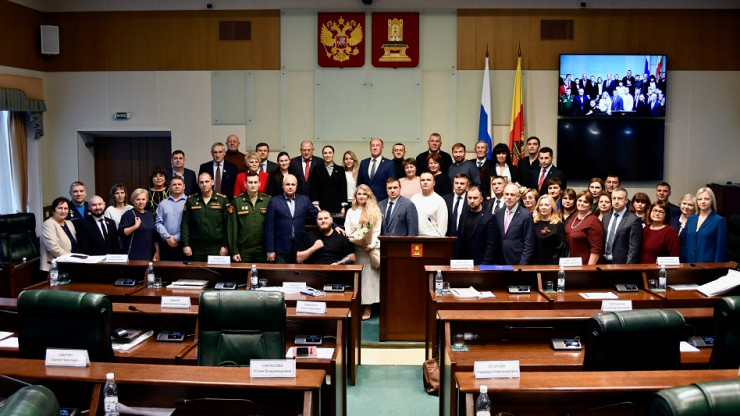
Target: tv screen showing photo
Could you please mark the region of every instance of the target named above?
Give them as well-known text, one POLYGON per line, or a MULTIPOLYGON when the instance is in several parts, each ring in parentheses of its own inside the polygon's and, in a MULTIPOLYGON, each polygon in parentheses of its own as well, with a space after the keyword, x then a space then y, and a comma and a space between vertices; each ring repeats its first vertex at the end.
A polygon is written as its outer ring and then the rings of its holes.
POLYGON ((558 95, 558 116, 620 116, 665 117, 667 91, 666 55, 560 55, 558 95))

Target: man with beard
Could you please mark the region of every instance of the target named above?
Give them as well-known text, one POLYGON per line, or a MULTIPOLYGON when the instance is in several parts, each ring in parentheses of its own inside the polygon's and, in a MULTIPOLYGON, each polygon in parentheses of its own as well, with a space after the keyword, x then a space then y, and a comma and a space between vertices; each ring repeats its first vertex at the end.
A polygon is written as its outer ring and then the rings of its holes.
POLYGON ((341 235, 333 230, 331 214, 327 210, 323 210, 318 213, 317 220, 318 230, 313 230, 306 235, 297 253, 297 263, 316 264, 349 264, 354 263, 356 259, 353 245, 347 237, 341 235))
POLYGON ((111 219, 104 217, 105 203, 103 199, 95 194, 88 203, 91 215, 87 216, 79 222, 80 225, 76 227, 79 253, 83 253, 89 255, 96 255, 115 254, 120 253, 120 245, 116 230, 115 222, 111 219))

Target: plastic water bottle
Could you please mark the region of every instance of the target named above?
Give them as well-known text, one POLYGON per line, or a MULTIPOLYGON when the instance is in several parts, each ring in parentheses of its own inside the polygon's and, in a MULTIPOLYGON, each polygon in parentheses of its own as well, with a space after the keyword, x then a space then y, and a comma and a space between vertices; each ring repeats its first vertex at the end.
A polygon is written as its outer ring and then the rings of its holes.
POLYGON ((559 292, 564 292, 565 290, 565 275, 566 277, 565 271, 563 266, 560 266, 557 277, 557 286, 556 291, 559 292))
POLYGON ((114 379, 114 373, 106 373, 106 382, 104 386, 104 416, 119 416, 119 411, 118 392, 117 385, 114 379))
POLYGON ((441 270, 437 270, 437 271, 434 282, 435 282, 435 294, 438 295, 442 295, 443 293, 443 276, 441 270))
POLYGON ((480 392, 475 404, 476 416, 491 416, 491 403, 489 397, 487 393, 487 386, 483 385, 484 386, 480 386, 480 392))
POLYGON ((250 282, 251 290, 255 290, 259 285, 259 278, 257 269, 255 264, 253 264, 251 268, 250 275, 250 282))
POLYGON ((149 262, 147 272, 147 287, 153 287, 155 284, 155 275, 154 271, 153 264, 152 262, 149 262))
POLYGON ((51 260, 51 264, 49 272, 49 284, 51 287, 59 285, 58 284, 58 278, 59 272, 57 263, 56 259, 51 260))
POLYGON ((658 276, 658 288, 661 292, 666 290, 667 282, 667 272, 665 266, 666 265, 661 265, 658 276))

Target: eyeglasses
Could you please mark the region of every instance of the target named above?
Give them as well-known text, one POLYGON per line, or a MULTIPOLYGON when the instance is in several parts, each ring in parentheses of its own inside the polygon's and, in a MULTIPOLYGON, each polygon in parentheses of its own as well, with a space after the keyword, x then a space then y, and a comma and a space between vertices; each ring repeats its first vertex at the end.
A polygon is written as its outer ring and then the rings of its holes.
POLYGON ((663 210, 654 209, 652 212, 652 213, 661 215, 665 215, 667 213, 663 210))

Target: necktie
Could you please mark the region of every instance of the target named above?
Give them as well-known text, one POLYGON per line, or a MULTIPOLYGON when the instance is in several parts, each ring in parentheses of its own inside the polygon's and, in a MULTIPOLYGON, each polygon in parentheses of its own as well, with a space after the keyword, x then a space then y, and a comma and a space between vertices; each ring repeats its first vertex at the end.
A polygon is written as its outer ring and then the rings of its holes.
POLYGON ((456 231, 457 231, 458 225, 458 214, 460 202, 462 198, 458 196, 457 195, 455 204, 453 209, 452 228, 453 236, 456 231))
POLYGON ((483 162, 482 161, 478 161, 477 164, 478 169, 482 168, 483 164, 483 162))
POLYGON ((102 218, 98 220, 100 221, 99 222, 103 237, 104 240, 107 240, 107 236, 108 236, 107 232, 107 228, 103 218, 102 218))
POLYGON ((542 189, 542 185, 544 181, 546 174, 546 168, 542 168, 542 172, 538 183, 538 188, 541 189, 542 189))
POLYGON ((310 169, 310 165, 311 159, 306 159, 305 162, 304 178, 307 182, 308 180, 310 169))
POLYGON ((373 159, 371 165, 370 179, 372 179, 374 176, 376 172, 376 159, 373 159))
POLYGON ((606 254, 611 254, 612 252, 613 241, 614 237, 614 233, 616 226, 617 221, 620 214, 619 213, 615 213, 612 217, 609 228, 609 231, 607 237, 606 248, 606 254))
POLYGON ((393 202, 391 202, 389 201, 386 213, 386 226, 390 225, 393 202))
POLYGON ((217 193, 221 193, 221 175, 222 177, 221 171, 221 167, 220 163, 217 163, 216 175, 215 182, 215 189, 217 193))
POLYGON ((499 199, 494 199, 494 208, 493 213, 494 215, 498 212, 500 208, 499 199))
POLYGON ((508 230, 511 218, 511 214, 512 214, 511 210, 506 209, 508 210, 506 210, 505 225, 504 223, 505 235, 508 231, 508 230))

